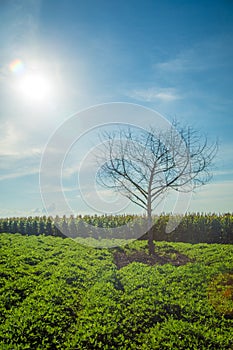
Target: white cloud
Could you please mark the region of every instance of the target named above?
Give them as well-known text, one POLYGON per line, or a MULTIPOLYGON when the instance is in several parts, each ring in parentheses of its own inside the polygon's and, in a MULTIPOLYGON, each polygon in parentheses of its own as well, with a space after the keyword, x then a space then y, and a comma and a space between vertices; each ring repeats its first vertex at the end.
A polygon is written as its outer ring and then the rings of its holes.
POLYGON ((76 176, 80 168, 80 165, 73 165, 75 166, 65 167, 62 169, 62 177, 66 179, 72 178, 75 174, 76 176))
POLYGON ((176 94, 175 94, 172 92, 166 91, 168 92, 160 92, 155 95, 155 98, 162 100, 162 101, 167 102, 173 101, 182 98, 176 94))
POLYGON ((40 160, 42 152, 42 148, 35 143, 32 146, 32 142, 28 140, 26 131, 16 125, 12 122, 7 121, 9 122, 3 123, 3 129, 1 130, 0 145, 0 181, 22 177, 30 175, 38 174, 39 170, 40 160))
POLYGON ((213 176, 224 176, 233 175, 233 169, 229 170, 217 170, 213 172, 213 176))
POLYGON ((4 152, 6 154, 2 155, 0 153, 0 181, 18 178, 31 175, 37 174, 39 173, 40 155, 39 150, 33 149, 23 153, 17 152, 11 152, 8 154, 4 152))
POLYGON ((15 172, 8 173, 3 175, 0 175, 0 181, 11 179, 13 179, 21 177, 28 176, 36 174, 38 174, 38 168, 29 168, 26 170, 20 169, 19 171, 15 172))
POLYGON ((66 193, 73 192, 76 196, 76 194, 79 190, 80 189, 76 186, 66 186, 62 184, 60 186, 58 185, 51 185, 43 186, 43 190, 42 188, 43 193, 55 193, 53 194, 64 192, 68 192, 66 193))
POLYGON ((190 60, 184 57, 178 57, 174 59, 173 59, 163 62, 158 63, 154 65, 154 68, 165 71, 169 71, 176 72, 193 69, 196 69, 196 65, 195 67, 190 60))
POLYGON ((178 73, 190 71, 194 72, 208 70, 218 68, 222 66, 231 65, 231 61, 229 59, 229 52, 231 52, 231 44, 232 40, 231 36, 225 36, 224 41, 220 35, 219 37, 208 38, 208 41, 203 41, 198 43, 192 47, 187 48, 180 52, 175 56, 165 61, 154 64, 154 69, 158 71, 162 71, 164 73, 178 73), (229 49, 225 50, 228 45, 229 49))
POLYGON ((43 149, 34 138, 34 144, 32 148, 32 143, 28 134, 27 135, 28 130, 24 129, 15 123, 6 121, 8 122, 3 123, 0 138, 0 157, 6 157, 12 157, 16 159, 19 159, 33 156, 38 158, 41 156, 43 149))
POLYGON ((23 138, 22 132, 13 125, 12 123, 6 122, 3 126, 4 133, 1 137, 0 142, 0 155, 7 155, 5 156, 15 155, 19 154, 19 145, 23 138))
POLYGON ((146 89, 142 89, 134 90, 128 94, 130 97, 141 101, 151 102, 154 101, 168 102, 172 102, 174 101, 183 98, 177 93, 176 89, 172 88, 150 88, 146 89))
POLYGON ((166 61, 157 63, 153 66, 155 69, 160 71, 169 73, 178 72, 176 73, 191 71, 203 71, 203 70, 211 68, 211 66, 206 63, 206 59, 202 61, 200 50, 189 49, 179 53, 177 56, 166 61))
POLYGON ((216 213, 233 212, 233 205, 232 201, 233 195, 233 181, 223 181, 225 182, 213 183, 209 184, 201 188, 198 192, 193 195, 189 211, 202 212, 218 212, 216 213))

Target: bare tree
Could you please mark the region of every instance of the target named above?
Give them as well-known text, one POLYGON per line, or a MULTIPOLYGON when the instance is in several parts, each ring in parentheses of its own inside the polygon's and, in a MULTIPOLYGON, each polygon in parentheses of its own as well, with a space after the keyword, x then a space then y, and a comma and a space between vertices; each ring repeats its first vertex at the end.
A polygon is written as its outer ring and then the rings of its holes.
POLYGON ((190 127, 181 127, 174 122, 170 127, 165 130, 157 130, 151 127, 147 130, 129 127, 127 129, 119 128, 111 132, 105 132, 100 135, 103 148, 103 152, 100 158, 101 164, 97 176, 98 182, 104 186, 120 193, 131 201, 145 210, 147 214, 148 224, 148 239, 149 253, 154 254, 155 247, 153 242, 152 221, 152 213, 154 209, 169 190, 182 191, 193 191, 196 187, 207 183, 211 177, 211 170, 212 162, 217 150, 217 142, 209 145, 206 137, 204 137, 197 131, 190 127))

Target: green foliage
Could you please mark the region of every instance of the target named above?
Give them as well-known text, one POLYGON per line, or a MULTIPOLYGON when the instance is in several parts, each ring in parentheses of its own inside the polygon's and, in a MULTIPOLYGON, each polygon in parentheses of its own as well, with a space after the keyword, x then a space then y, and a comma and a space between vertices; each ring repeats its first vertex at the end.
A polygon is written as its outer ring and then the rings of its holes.
MULTIPOLYGON (((193 262, 177 267, 169 264, 151 266, 134 262, 118 270, 113 262, 113 250, 88 248, 79 244, 73 240, 43 235, 35 236, 1 233, 0 241, 0 349, 35 349, 84 350, 99 349, 148 350, 152 349, 197 350, 203 349, 215 350, 219 349, 228 350, 233 348, 233 302, 232 297, 233 245, 203 244, 194 245, 183 243, 158 242, 156 246, 157 253, 166 255, 176 250, 191 257, 193 262)), ((147 249, 145 241, 135 241, 123 249, 128 253, 147 249)))
MULTIPOLYGON (((137 238, 148 239, 146 234, 141 237, 141 233, 146 231, 146 224, 144 216, 130 215, 118 215, 114 216, 110 215, 93 216, 87 215, 74 217, 72 214, 69 218, 65 216, 61 217, 46 217, 8 218, 0 219, 0 232, 17 233, 24 235, 38 235, 42 234, 60 237, 70 237, 81 241, 87 239, 94 239, 93 244, 98 246, 101 239, 101 247, 104 239, 120 240, 121 239, 133 239, 137 238), (117 227, 117 234, 112 230, 117 227)), ((176 229, 170 233, 166 233, 166 226, 169 220, 169 215, 153 216, 153 240, 160 241, 196 243, 210 243, 233 244, 233 215, 229 213, 219 215, 215 214, 203 214, 197 213, 195 214, 188 214, 181 218, 178 216, 173 216, 173 221, 178 223, 176 229)))
POLYGON ((214 278, 209 287, 209 299, 210 299, 212 303, 219 312, 225 315, 233 316, 233 272, 231 273, 222 273, 214 277, 214 278))

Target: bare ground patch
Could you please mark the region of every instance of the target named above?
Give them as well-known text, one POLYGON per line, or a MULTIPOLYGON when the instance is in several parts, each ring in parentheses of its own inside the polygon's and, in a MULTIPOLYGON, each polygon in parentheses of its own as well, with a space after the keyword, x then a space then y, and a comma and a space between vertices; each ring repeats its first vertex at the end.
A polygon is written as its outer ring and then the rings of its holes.
POLYGON ((193 260, 176 250, 172 249, 171 250, 166 252, 166 254, 162 256, 157 253, 154 255, 149 255, 147 252, 143 251, 135 251, 132 253, 128 253, 127 255, 125 251, 115 251, 113 254, 114 258, 114 262, 116 265, 118 269, 120 269, 125 266, 133 262, 138 262, 146 264, 151 266, 156 265, 172 264, 174 266, 181 266, 186 264, 189 262, 193 262, 193 260))

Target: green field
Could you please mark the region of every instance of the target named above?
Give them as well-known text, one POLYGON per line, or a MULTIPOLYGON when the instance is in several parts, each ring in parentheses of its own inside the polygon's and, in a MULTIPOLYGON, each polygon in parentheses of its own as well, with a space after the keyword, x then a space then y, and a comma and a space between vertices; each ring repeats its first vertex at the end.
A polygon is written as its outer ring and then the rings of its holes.
POLYGON ((157 256, 168 257, 175 262, 179 257, 178 251, 191 260, 184 265, 176 266, 171 263, 151 266, 137 262, 133 262, 119 269, 114 262, 115 251, 124 252, 126 256, 140 252, 146 252, 146 241, 137 241, 119 249, 97 249, 84 246, 73 240, 49 236, 23 236, 19 234, 1 233, 0 238, 0 349, 5 350, 32 349, 84 349, 142 349, 146 350, 153 349, 212 349, 233 349, 233 245, 198 244, 157 242, 156 248, 157 256))

